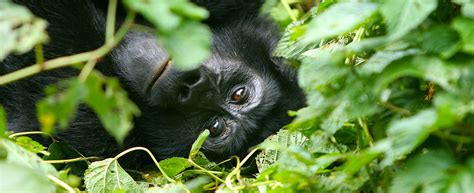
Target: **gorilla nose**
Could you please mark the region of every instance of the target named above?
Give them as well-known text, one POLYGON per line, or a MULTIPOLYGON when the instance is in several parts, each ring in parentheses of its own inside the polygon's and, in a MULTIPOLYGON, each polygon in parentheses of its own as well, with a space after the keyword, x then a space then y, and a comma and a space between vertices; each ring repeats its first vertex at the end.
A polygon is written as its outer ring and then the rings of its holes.
POLYGON ((196 104, 194 100, 198 100, 203 96, 204 96, 206 92, 208 89, 208 79, 205 73, 202 69, 198 69, 193 71, 183 72, 181 75, 178 91, 178 97, 180 102, 184 104, 190 103, 192 104, 196 104))

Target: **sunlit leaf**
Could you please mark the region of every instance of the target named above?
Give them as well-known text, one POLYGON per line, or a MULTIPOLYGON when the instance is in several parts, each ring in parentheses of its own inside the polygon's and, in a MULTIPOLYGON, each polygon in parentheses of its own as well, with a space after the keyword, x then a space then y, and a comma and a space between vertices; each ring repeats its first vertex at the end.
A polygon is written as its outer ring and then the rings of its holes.
POLYGON ((178 157, 172 157, 174 158, 170 158, 160 161, 159 163, 161 167, 165 172, 168 176, 174 176, 181 172, 187 168, 191 166, 191 165, 187 159, 178 157))
POLYGON ((27 8, 11 3, 8 1, 2 1, 0 4, 0 42, 2 42, 0 45, 0 61, 4 59, 8 55, 12 52, 17 54, 21 54, 31 50, 33 46, 40 43, 44 43, 48 38, 45 31, 47 25, 45 21, 41 19, 35 17, 27 8))
POLYGON ((209 135, 210 135, 210 131, 206 129, 200 134, 193 144, 189 154, 189 158, 192 159, 197 155, 200 149, 209 135))
POLYGON ((439 192, 443 189, 443 185, 440 181, 447 177, 447 169, 451 167, 454 163, 453 159, 449 155, 445 153, 431 152, 425 155, 421 155, 411 160, 407 163, 405 168, 401 172, 397 174, 390 188, 390 193, 398 193, 402 192, 406 193, 423 192, 439 192))
POLYGON ((130 99, 129 100, 126 92, 121 88, 117 79, 107 78, 96 72, 92 72, 87 79, 84 86, 87 88, 88 92, 84 99, 87 105, 93 109, 100 119, 105 128, 120 144, 125 138, 133 126, 133 118, 141 113, 138 108, 130 99))
POLYGON ((124 169, 120 166, 117 160, 111 158, 101 161, 93 162, 86 171, 84 177, 86 189, 89 192, 107 193, 108 192, 130 192, 132 193, 137 192, 141 192, 137 184, 130 175, 126 173, 124 169))
POLYGON ((7 152, 8 153, 7 157, 8 158, 4 161, 8 163, 13 163, 27 167, 33 169, 33 170, 38 172, 45 177, 49 175, 57 176, 57 172, 54 167, 50 164, 45 163, 44 161, 35 154, 17 145, 13 142, 6 139, 0 139, 0 146, 3 146, 7 152))
POLYGON ((39 143, 33 140, 29 137, 25 136, 21 136, 16 138, 15 139, 15 143, 20 146, 29 151, 36 154, 41 152, 45 150, 45 147, 39 143))
POLYGON ((396 39, 400 38, 408 33, 422 23, 430 13, 436 9, 438 1, 436 0, 386 0, 381 8, 381 12, 385 19, 388 26, 389 34, 390 39, 396 39))
POLYGON ((46 176, 40 172, 39 172, 34 169, 22 164, 11 162, 0 161, 0 169, 1 173, 0 178, 0 190, 3 192, 36 193, 40 192, 45 193, 52 193, 56 192, 56 188, 54 183, 48 180, 46 176))
POLYGON ((463 46, 462 49, 466 52, 472 54, 474 54, 474 19, 460 18, 455 19, 452 25, 453 28, 460 34, 463 46))
POLYGON ((210 55, 211 34, 208 28, 198 21, 208 17, 208 12, 204 9, 185 0, 176 0, 172 1, 164 0, 157 0, 149 1, 141 0, 137 1, 133 0, 126 0, 125 3, 134 10, 140 13, 157 28, 156 34, 160 44, 162 46, 168 51, 177 67, 183 70, 190 70, 199 67, 201 63, 205 61, 210 55))
POLYGON ((308 29, 303 39, 306 42, 318 42, 323 39, 327 38, 331 38, 349 32, 366 23, 368 19, 375 15, 378 8, 376 4, 371 3, 367 2, 363 3, 355 2, 345 2, 336 4, 330 7, 322 13, 314 18, 309 24, 308 29))

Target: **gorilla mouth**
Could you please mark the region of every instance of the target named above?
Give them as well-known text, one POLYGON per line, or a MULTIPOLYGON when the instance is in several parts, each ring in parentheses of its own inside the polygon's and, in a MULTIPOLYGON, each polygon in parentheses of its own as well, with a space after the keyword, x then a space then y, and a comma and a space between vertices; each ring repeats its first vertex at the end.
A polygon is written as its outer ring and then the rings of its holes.
POLYGON ((152 76, 152 80, 151 80, 149 85, 148 85, 147 89, 148 93, 154 85, 159 81, 160 77, 165 74, 165 70, 166 72, 168 68, 169 69, 170 64, 171 66, 172 61, 170 57, 167 57, 165 61, 161 63, 156 67, 152 76))

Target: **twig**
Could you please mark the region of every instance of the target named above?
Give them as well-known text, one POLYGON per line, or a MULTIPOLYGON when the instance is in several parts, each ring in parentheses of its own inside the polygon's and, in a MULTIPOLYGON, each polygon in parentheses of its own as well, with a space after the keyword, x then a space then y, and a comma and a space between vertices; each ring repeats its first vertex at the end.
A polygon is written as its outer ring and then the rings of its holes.
POLYGON ((22 132, 14 133, 8 136, 11 140, 12 139, 19 136, 28 135, 45 135, 51 138, 52 141, 54 142, 58 141, 50 134, 45 132, 39 131, 30 131, 26 132, 22 132))
POLYGON ((76 193, 76 190, 70 186, 66 183, 56 177, 52 175, 48 175, 47 177, 52 181, 63 188, 70 193, 76 193))
POLYGON ((151 152, 151 151, 146 148, 142 147, 135 147, 128 149, 122 152, 116 156, 115 155, 114 160, 117 160, 124 155, 133 151, 145 151, 151 158, 160 171, 167 180, 172 183, 175 183, 176 181, 169 177, 161 167, 159 163, 152 153, 151 152))
POLYGON ((43 160, 47 163, 54 164, 64 164, 74 162, 83 161, 96 160, 101 158, 99 157, 81 157, 77 158, 70 159, 58 160, 43 160))
POLYGON ((296 22, 297 21, 297 17, 294 15, 288 2, 286 1, 288 0, 281 0, 281 4, 282 4, 289 15, 293 22, 296 22))
POLYGON ((199 165, 194 162, 193 160, 189 159, 188 160, 193 166, 198 168, 199 169, 200 169, 215 179, 220 182, 222 183, 226 182, 224 180, 215 175, 211 172, 199 165))
POLYGON ((374 140, 370 133, 370 132, 367 125, 366 121, 361 119, 362 118, 358 118, 358 122, 359 124, 362 128, 368 140, 369 146, 372 147, 374 143, 374 140))
POLYGON ((0 85, 4 85, 18 80, 24 78, 28 77, 41 72, 42 71, 50 70, 63 67, 70 66, 77 63, 83 63, 92 59, 96 60, 104 56, 122 40, 126 34, 133 23, 136 13, 133 11, 129 11, 123 25, 119 29, 114 38, 113 44, 106 44, 95 50, 69 56, 62 57, 47 61, 43 65, 35 64, 30 66, 13 72, 2 76, 0 76, 0 85))
POLYGON ((83 68, 79 76, 79 80, 83 82, 85 81, 94 68, 96 63, 97 63, 97 60, 89 60, 83 68))
POLYGON ((36 63, 38 63, 42 69, 44 66, 44 60, 43 49, 42 44, 36 44, 35 47, 35 51, 36 63))

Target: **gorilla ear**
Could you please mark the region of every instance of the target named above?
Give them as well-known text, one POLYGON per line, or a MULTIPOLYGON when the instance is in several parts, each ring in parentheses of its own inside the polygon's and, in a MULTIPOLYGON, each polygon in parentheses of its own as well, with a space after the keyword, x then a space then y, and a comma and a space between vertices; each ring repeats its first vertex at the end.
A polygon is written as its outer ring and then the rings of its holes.
POLYGON ((114 64, 113 66, 118 75, 130 90, 136 92, 142 96, 145 96, 148 88, 156 75, 155 73, 161 69, 169 60, 169 56, 163 48, 159 46, 153 35, 148 34, 141 32, 129 32, 120 45, 111 52, 111 59, 114 64))

